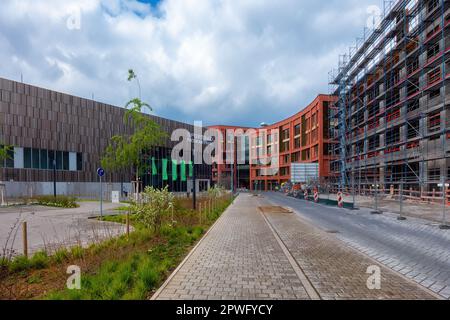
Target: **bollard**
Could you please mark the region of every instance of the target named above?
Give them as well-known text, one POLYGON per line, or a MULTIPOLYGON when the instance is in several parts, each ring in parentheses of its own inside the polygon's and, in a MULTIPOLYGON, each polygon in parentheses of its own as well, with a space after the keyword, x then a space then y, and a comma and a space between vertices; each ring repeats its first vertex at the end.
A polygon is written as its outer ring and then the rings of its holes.
POLYGON ((28 248, 27 231, 27 223, 28 222, 24 221, 22 227, 22 232, 23 230, 22 236, 23 234, 23 253, 26 258, 28 258, 28 248))

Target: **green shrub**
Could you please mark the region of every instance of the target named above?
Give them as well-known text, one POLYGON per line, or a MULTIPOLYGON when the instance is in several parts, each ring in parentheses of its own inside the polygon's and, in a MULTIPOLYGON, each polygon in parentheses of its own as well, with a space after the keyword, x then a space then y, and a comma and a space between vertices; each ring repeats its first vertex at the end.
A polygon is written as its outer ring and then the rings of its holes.
POLYGON ((26 270, 28 270, 31 266, 30 260, 26 257, 22 255, 20 256, 15 257, 9 265, 9 268, 11 272, 18 272, 26 270))
POLYGON ((65 248, 63 248, 56 251, 53 256, 53 260, 58 264, 63 262, 67 260, 69 256, 69 253, 67 249, 65 248))
POLYGON ((2 268, 6 268, 10 265, 10 261, 6 258, 4 257, 0 257, 0 269, 2 268))
POLYGON ((43 269, 47 267, 49 263, 49 258, 46 252, 44 251, 38 251, 40 252, 36 252, 30 260, 30 267, 34 269, 43 269))
POLYGON ((143 195, 143 203, 134 203, 131 208, 136 215, 137 220, 141 223, 148 229, 153 229, 156 231, 160 231, 164 217, 168 217, 174 209, 175 198, 173 194, 168 191, 168 186, 161 190, 150 187, 145 188, 143 195))
POLYGON ((138 275, 139 281, 141 281, 143 285, 142 287, 149 291, 158 284, 160 277, 159 273, 158 272, 152 265, 150 261, 151 260, 147 260, 143 265, 142 264, 138 271, 138 275))
POLYGON ((76 203, 77 199, 74 197, 63 196, 59 196, 53 197, 55 196, 44 195, 46 196, 38 196, 33 199, 40 205, 63 208, 77 208, 78 204, 76 203))
POLYGON ((78 259, 79 259, 83 258, 84 254, 84 249, 80 246, 74 246, 76 247, 72 247, 70 251, 73 258, 78 259))

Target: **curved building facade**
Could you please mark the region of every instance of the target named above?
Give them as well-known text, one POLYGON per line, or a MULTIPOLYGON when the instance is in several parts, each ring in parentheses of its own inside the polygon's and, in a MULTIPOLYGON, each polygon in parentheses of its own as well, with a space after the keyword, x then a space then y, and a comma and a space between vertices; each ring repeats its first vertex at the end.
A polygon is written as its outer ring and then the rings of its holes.
POLYGON ((292 170, 293 164, 306 163, 316 163, 318 167, 318 175, 320 180, 325 180, 331 177, 330 164, 334 159, 330 152, 335 148, 336 141, 331 139, 329 133, 329 112, 336 100, 335 96, 325 95, 318 95, 308 106, 293 116, 273 124, 258 128, 246 128, 230 126, 213 126, 209 128, 219 129, 224 137, 223 145, 224 155, 234 153, 234 163, 217 164, 213 165, 213 182, 221 184, 227 187, 232 185, 236 188, 247 188, 251 190, 274 190, 282 184, 292 180, 292 170), (240 143, 237 139, 231 143, 226 134, 227 130, 239 130, 246 132, 247 143, 240 143), (245 146, 245 162, 237 163, 239 146, 245 146), (261 164, 263 158, 272 159, 261 164))

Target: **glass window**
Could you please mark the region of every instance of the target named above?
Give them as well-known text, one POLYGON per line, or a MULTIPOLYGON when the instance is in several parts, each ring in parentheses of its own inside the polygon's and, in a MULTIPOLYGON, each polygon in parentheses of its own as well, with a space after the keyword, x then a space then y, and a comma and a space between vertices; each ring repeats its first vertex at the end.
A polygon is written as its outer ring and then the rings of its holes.
POLYGON ((63 159, 62 152, 60 151, 56 151, 56 169, 58 170, 62 170, 63 166, 63 159))
POLYGON ((63 170, 67 170, 68 171, 70 166, 69 165, 69 152, 63 152, 63 170))
POLYGON ((77 171, 81 171, 83 170, 83 166, 82 153, 77 153, 77 171))
POLYGON ((29 148, 24 148, 24 168, 31 168, 31 149, 29 148))
POLYGON ((55 158, 55 152, 53 150, 49 150, 48 153, 48 169, 52 169, 54 168, 54 164, 53 162, 55 158))
POLYGON ((41 149, 40 152, 40 168, 43 169, 48 169, 48 155, 47 150, 43 149, 41 149))
POLYGON ((8 168, 14 168, 14 150, 12 147, 8 152, 8 153, 7 157, 5 161, 7 169, 8 168))
POLYGON ((38 149, 32 149, 32 168, 35 169, 39 169, 40 167, 40 150, 38 149))

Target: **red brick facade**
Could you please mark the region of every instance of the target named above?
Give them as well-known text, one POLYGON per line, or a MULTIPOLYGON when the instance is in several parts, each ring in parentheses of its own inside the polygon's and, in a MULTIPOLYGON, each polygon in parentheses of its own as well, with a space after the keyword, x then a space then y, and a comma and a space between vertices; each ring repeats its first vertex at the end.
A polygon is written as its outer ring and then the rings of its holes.
MULTIPOLYGON (((256 189, 271 190, 285 182, 291 180, 291 163, 319 163, 319 178, 330 178, 330 162, 332 158, 329 153, 330 145, 335 142, 329 139, 328 114, 331 103, 336 99, 332 96, 326 95, 319 95, 312 103, 303 110, 289 118, 274 124, 261 128, 256 129, 250 136, 250 154, 251 164, 247 167, 249 171, 248 186, 251 190, 256 189), (258 155, 257 148, 266 148, 267 158, 277 154, 272 150, 279 150, 279 171, 275 174, 268 176, 261 173, 270 166, 257 164, 258 155), (257 140, 257 136, 261 130, 265 130, 270 137, 263 143, 261 138, 257 140)), ((227 185, 231 180, 232 165, 221 164, 213 166, 213 181, 221 184, 226 176, 227 185)), ((235 188, 242 187, 242 179, 238 179, 237 167, 236 164, 233 168, 233 179, 235 188)), ((227 129, 238 129, 237 127, 227 126, 212 126, 221 131, 224 137, 227 129)), ((225 146, 224 155, 230 151, 225 146)), ((245 131, 249 128, 241 128, 245 131)))

